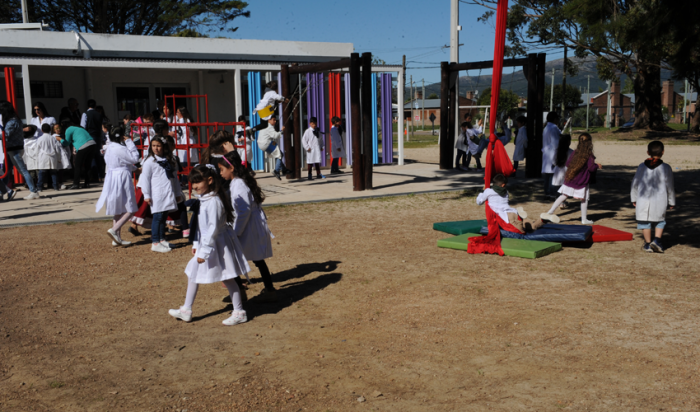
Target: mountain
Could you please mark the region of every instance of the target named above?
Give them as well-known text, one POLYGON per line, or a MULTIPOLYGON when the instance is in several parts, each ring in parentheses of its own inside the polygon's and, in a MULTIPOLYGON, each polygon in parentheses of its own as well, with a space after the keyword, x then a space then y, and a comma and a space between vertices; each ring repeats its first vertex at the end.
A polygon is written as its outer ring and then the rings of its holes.
MULTIPOLYGON (((580 72, 575 76, 567 76, 567 84, 581 89, 583 94, 587 92, 588 80, 586 76, 590 75, 590 93, 595 93, 607 90, 607 82, 599 79, 597 73, 597 65, 595 57, 591 56, 584 59, 570 58, 578 67, 580 72)), ((527 81, 521 68, 512 68, 508 67, 503 69, 502 89, 511 90, 524 98, 527 94, 527 81)), ((459 78, 459 93, 464 96, 467 91, 478 90, 480 95, 485 88, 491 88, 492 75, 479 75, 476 69, 459 78)), ((554 84, 562 84, 563 58, 546 62, 546 84, 552 84, 552 69, 555 68, 554 84)), ((434 93, 440 96, 440 83, 434 83, 425 86, 426 97, 434 93)), ((670 79, 672 71, 661 69, 661 81, 670 79)), ((683 93, 684 83, 677 80, 674 85, 676 92, 683 93)), ((620 85, 624 87, 627 75, 620 75, 620 85)), ((411 96, 408 87, 405 92, 405 96, 411 96)))

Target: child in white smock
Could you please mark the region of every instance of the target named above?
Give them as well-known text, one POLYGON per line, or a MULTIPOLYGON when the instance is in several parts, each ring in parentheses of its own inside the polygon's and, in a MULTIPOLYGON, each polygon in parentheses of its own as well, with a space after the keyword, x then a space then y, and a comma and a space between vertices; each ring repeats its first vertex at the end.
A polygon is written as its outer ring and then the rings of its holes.
POLYGON ((223 282, 229 292, 234 309, 231 316, 221 323, 229 326, 247 322, 247 315, 243 309, 240 291, 235 278, 247 274, 250 270, 240 244, 230 224, 234 221, 233 208, 213 165, 196 165, 188 177, 195 192, 199 195, 200 205, 197 227, 192 252, 193 256, 185 268, 185 273, 189 279, 184 305, 178 309, 170 309, 169 314, 188 323, 192 318, 192 307, 200 284, 223 282))
POLYGON ((306 162, 308 166, 308 180, 313 180, 312 173, 312 169, 315 164, 316 173, 318 179, 325 179, 320 170, 320 166, 322 159, 322 151, 325 147, 323 139, 316 128, 317 124, 317 118, 312 116, 309 120, 309 128, 304 133, 302 137, 302 145, 306 153, 306 162))
POLYGON ((121 239, 121 228, 133 215, 138 209, 135 195, 135 191, 131 175, 136 168, 135 164, 139 161, 139 153, 133 141, 126 136, 125 131, 122 127, 113 127, 109 134, 110 144, 106 145, 104 157, 107 170, 101 195, 96 204, 96 213, 106 205, 106 215, 113 215, 113 225, 107 232, 112 241, 113 246, 127 246, 132 243, 121 239))
POLYGON ((262 298, 272 300, 276 299, 276 291, 273 285, 270 272, 264 259, 273 257, 272 246, 272 240, 273 236, 268 226, 266 216, 261 205, 265 197, 257 182, 248 169, 243 166, 240 158, 236 152, 232 151, 223 156, 218 164, 221 176, 225 179, 230 181, 230 189, 231 201, 235 214, 233 225, 234 230, 242 246, 245 257, 256 265, 260 272, 265 288, 262 293, 262 298))
POLYGON ((165 136, 168 132, 168 123, 162 119, 154 122, 154 130, 156 134, 149 146, 149 153, 142 165, 142 170, 137 187, 141 188, 145 202, 149 204, 153 215, 151 228, 152 232, 152 251, 166 253, 171 251, 171 245, 165 241, 165 229, 168 212, 178 210, 177 204, 183 199, 181 188, 176 176, 176 162, 173 157, 165 136))

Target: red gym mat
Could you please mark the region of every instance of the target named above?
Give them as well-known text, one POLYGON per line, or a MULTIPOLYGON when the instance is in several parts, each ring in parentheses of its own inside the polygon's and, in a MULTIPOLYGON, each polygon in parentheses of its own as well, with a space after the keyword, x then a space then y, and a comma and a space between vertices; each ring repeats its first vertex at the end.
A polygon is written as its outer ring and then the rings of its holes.
POLYGON ((633 234, 631 233, 599 225, 593 225, 592 228, 593 229, 592 240, 594 243, 601 242, 628 241, 633 240, 633 234))

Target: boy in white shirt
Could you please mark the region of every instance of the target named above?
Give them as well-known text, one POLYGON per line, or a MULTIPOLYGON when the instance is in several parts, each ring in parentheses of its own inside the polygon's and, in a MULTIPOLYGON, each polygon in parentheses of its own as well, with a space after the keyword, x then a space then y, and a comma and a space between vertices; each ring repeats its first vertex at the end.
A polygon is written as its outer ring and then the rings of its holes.
POLYGON ((315 165, 317 179, 325 179, 320 170, 320 166, 322 158, 322 151, 324 148, 324 142, 323 138, 319 136, 318 130, 316 129, 317 121, 316 117, 311 117, 309 120, 309 128, 304 133, 302 137, 302 145, 306 153, 306 160, 308 167, 308 180, 313 180, 312 173, 312 169, 315 165))
POLYGON ((292 172, 291 170, 287 169, 282 160, 283 155, 279 147, 279 140, 285 127, 282 125, 280 132, 275 131, 276 119, 276 115, 273 114, 268 120, 268 127, 261 131, 258 136, 257 141, 259 148, 269 154, 277 162, 273 174, 279 180, 281 180, 281 174, 287 174, 292 172))
POLYGON ((643 251, 650 252, 665 253, 660 241, 665 227, 665 214, 666 208, 673 209, 675 205, 675 199, 674 180, 671 167, 660 159, 664 153, 664 144, 658 140, 649 143, 647 152, 650 157, 644 163, 640 164, 634 177, 631 190, 631 200, 636 209, 637 229, 642 230, 644 239, 643 251), (652 226, 655 226, 655 239, 652 240, 652 226))
POLYGON ((476 201, 478 205, 482 205, 488 200, 489 206, 499 217, 519 230, 521 234, 534 232, 546 223, 541 219, 534 221, 526 220, 527 214, 521 206, 516 209, 509 206, 509 195, 506 188, 507 178, 502 174, 498 174, 492 178, 492 187, 479 194, 476 201))

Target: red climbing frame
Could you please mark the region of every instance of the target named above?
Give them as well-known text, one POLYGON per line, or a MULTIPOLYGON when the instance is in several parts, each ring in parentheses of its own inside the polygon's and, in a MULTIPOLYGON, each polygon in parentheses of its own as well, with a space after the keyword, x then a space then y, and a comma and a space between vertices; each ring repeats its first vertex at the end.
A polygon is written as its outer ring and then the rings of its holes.
MULTIPOLYGON (((235 136, 236 126, 243 126, 244 138, 246 137, 245 122, 193 122, 191 123, 169 123, 169 126, 187 126, 185 129, 185 144, 176 144, 176 149, 185 150, 187 154, 187 165, 183 167, 181 171, 178 171, 178 176, 188 176, 194 166, 191 162, 190 155, 192 149, 198 150, 198 159, 201 154, 201 150, 209 146, 207 138, 207 143, 190 143, 190 133, 192 129, 199 130, 203 127, 207 132, 208 137, 210 129, 212 133, 218 130, 225 130, 230 127, 233 135, 235 136)), ((141 137, 140 142, 136 147, 144 159, 147 155, 151 137, 149 130, 153 127, 151 123, 131 123, 131 135, 133 136, 134 132, 138 133, 141 137)), ((233 145, 237 149, 245 149, 246 145, 233 145)), ((247 151, 245 151, 245 156, 240 160, 247 162, 247 151)), ((191 196, 191 184, 188 184, 190 198, 191 196)), ((133 180, 136 182, 136 175, 133 180)))
MULTIPOLYGON (((7 101, 11 102, 16 112, 16 101, 15 78, 15 70, 11 67, 4 67, 5 82, 5 86, 7 101)), ((7 153, 7 149, 4 130, 2 132, 2 142, 4 165, 4 173, 0 178, 5 178, 9 172, 9 167, 13 167, 8 162, 7 153)), ((16 185, 24 182, 20 174, 15 167, 14 180, 16 185)))
MULTIPOLYGON (((330 135, 330 130, 333 126, 331 119, 335 117, 341 118, 341 102, 340 73, 333 73, 332 71, 329 75, 329 124, 330 126, 328 132, 330 135)), ((333 155, 332 138, 329 145, 330 147, 331 161, 334 157, 333 155)), ((342 166, 342 156, 339 160, 339 166, 342 166)))

